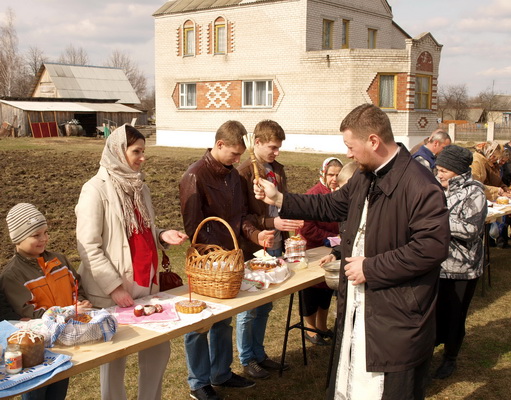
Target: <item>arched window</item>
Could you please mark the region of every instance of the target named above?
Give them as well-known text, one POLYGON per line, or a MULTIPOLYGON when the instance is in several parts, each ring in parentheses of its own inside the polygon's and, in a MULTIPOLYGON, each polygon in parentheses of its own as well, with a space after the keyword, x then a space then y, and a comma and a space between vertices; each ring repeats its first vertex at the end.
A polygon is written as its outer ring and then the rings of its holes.
POLYGON ((188 56, 195 55, 195 24, 189 20, 185 22, 183 32, 183 55, 188 56))
POLYGON ((225 54, 227 51, 227 37, 226 22, 223 17, 219 17, 215 20, 214 27, 214 54, 225 54))

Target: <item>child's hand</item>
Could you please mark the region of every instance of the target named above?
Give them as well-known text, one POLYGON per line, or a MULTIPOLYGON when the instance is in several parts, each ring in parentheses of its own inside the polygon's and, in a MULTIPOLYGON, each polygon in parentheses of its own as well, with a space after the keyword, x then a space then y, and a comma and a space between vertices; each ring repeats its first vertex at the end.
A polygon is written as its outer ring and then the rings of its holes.
POLYGON ((84 301, 78 301, 77 304, 78 307, 87 308, 91 308, 93 307, 91 302, 87 300, 82 300, 84 301))

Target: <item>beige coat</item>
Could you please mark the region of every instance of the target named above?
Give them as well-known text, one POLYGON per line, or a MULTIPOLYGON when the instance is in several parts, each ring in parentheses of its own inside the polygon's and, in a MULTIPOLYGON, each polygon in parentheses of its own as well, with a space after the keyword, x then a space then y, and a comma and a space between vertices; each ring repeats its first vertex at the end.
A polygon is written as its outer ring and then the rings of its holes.
POLYGON ((485 194, 488 200, 495 201, 498 196, 498 192, 500 187, 491 185, 495 183, 493 178, 493 172, 490 163, 486 157, 480 153, 474 151, 473 156, 473 161, 471 165, 472 175, 473 179, 479 181, 485 185, 485 194))
MULTIPOLYGON (((84 184, 75 211, 77 219, 77 226, 76 230, 78 250, 81 260, 78 271, 82 278, 82 283, 88 298, 95 307, 107 307, 115 305, 109 293, 121 285, 132 295, 134 287, 133 272, 131 256, 121 205, 114 187, 105 168, 100 167, 98 174, 84 184)), ((162 248, 157 236, 162 230, 156 229, 154 225, 154 215, 149 188, 144 184, 143 191, 144 200, 150 215, 152 232, 157 247, 162 248)), ((154 293, 159 291, 158 285, 153 285, 147 292, 154 293)))

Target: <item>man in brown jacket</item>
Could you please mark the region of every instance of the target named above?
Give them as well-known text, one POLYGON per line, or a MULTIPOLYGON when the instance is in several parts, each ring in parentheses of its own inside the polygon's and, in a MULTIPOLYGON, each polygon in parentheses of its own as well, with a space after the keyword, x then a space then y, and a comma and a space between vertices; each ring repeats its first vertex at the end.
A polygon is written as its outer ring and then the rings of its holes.
MULTIPOLYGON (((226 121, 216 132, 214 148, 207 150, 204 156, 188 168, 180 182, 180 199, 185 231, 192 238, 197 227, 206 217, 215 216, 222 218, 230 225, 239 241, 241 235, 261 244, 273 245, 273 232, 268 230, 258 231, 246 218, 246 209, 243 199, 239 174, 232 164, 238 163, 245 148, 243 137, 247 133, 243 125, 237 121, 226 121)), ((224 387, 245 388, 252 387, 255 383, 232 372, 230 367, 233 358, 231 317, 213 324, 209 331, 209 345, 208 341, 208 332, 192 332, 185 335, 185 346, 188 371, 188 380, 191 390, 190 396, 197 400, 215 400, 219 399, 211 385, 224 387)), ((203 244, 215 244, 230 250, 235 247, 230 233, 222 223, 215 221, 209 221, 201 229, 195 242, 203 244)))
MULTIPOLYGON (((240 361, 244 368, 244 372, 252 378, 265 379, 270 376, 268 369, 280 369, 281 365, 267 357, 264 346, 264 339, 268 317, 273 306, 271 302, 253 309, 237 314, 236 335, 237 345, 240 361)), ((288 232, 297 230, 303 226, 303 221, 286 220, 279 217, 277 208, 255 198, 253 189, 254 169, 251 160, 249 158, 238 167, 242 184, 242 188, 248 208, 247 217, 259 231, 268 230, 275 230, 274 243, 266 249, 267 253, 272 256, 278 257, 283 254, 284 246, 284 240, 289 236, 288 232)), ((254 153, 257 161, 256 165, 259 171, 259 176, 264 177, 271 182, 282 192, 287 192, 287 186, 286 177, 283 165, 276 161, 285 136, 284 130, 277 122, 270 120, 263 120, 257 124, 254 130, 254 153)), ((242 246, 246 258, 251 258, 254 252, 261 249, 260 245, 242 238, 242 246)))
POLYGON ((306 220, 346 221, 342 244, 344 278, 339 282, 338 311, 338 334, 336 340, 335 359, 327 395, 328 399, 424 399, 426 378, 433 351, 435 336, 435 305, 437 296, 440 265, 447 257, 450 235, 448 212, 443 191, 433 175, 412 158, 404 146, 396 143, 387 115, 376 106, 364 104, 351 111, 342 122, 341 128, 348 151, 347 156, 359 162, 360 168, 341 190, 324 195, 283 195, 267 182, 259 180, 264 189, 254 188, 257 197, 280 207, 280 216, 284 218, 302 218, 306 220))

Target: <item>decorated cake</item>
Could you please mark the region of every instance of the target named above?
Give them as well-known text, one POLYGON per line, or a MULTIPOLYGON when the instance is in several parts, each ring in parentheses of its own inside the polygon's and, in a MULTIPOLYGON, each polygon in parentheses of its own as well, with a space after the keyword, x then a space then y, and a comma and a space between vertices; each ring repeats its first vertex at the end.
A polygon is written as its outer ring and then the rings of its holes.
POLYGON ((30 330, 19 330, 8 337, 7 342, 9 344, 18 344, 22 353, 22 362, 23 368, 32 367, 43 363, 44 359, 44 352, 45 348, 43 336, 30 330))
POLYGON ((248 262, 248 265, 251 270, 270 270, 275 268, 280 265, 279 259, 275 257, 266 255, 268 256, 264 257, 258 257, 253 259, 248 262))
POLYGON ((306 245, 306 241, 303 237, 299 235, 295 235, 285 240, 284 245, 285 243, 285 252, 286 260, 290 262, 294 262, 301 261, 305 256, 306 245))
POLYGON ((502 196, 501 196, 496 199, 496 203, 502 205, 508 205, 509 203, 509 198, 502 196))
POLYGON ((202 312, 207 307, 205 302, 198 300, 184 300, 177 302, 175 305, 177 311, 181 313, 188 314, 194 314, 202 312))

